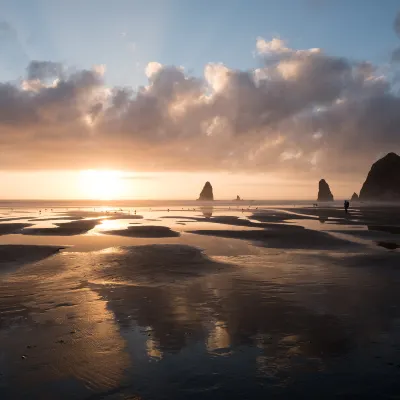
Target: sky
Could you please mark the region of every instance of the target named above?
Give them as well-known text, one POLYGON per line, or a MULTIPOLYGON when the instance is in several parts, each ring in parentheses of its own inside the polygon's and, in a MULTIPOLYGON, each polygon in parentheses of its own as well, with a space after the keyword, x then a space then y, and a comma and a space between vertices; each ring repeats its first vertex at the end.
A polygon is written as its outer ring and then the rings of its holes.
POLYGON ((389 151, 400 153, 400 100, 399 96, 400 30, 400 0, 221 0, 217 1, 173 0, 146 1, 98 0, 0 0, 0 199, 67 199, 71 198, 128 199, 195 199, 207 179, 213 184, 216 199, 233 199, 237 195, 249 199, 315 199, 319 179, 326 178, 336 198, 346 198, 359 191, 372 163, 389 151))

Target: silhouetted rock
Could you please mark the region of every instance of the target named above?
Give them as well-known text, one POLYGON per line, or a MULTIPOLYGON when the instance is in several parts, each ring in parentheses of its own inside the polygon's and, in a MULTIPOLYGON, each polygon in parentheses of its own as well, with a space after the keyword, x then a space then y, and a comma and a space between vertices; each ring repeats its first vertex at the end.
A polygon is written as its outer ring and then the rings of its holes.
POLYGON ((351 201, 359 201, 359 195, 358 197, 357 193, 354 192, 351 198, 351 201))
POLYGON ((207 181, 204 186, 202 191, 201 192, 199 197, 198 200, 203 201, 210 201, 214 200, 213 191, 211 184, 207 181))
POLYGON ((374 163, 371 168, 360 192, 359 199, 364 201, 367 200, 378 200, 385 201, 400 200, 400 156, 394 153, 388 153, 387 155, 374 163))
POLYGON ((236 201, 240 201, 241 199, 239 195, 237 195, 236 200, 236 201))
POLYGON ((329 186, 325 180, 323 179, 322 178, 319 182, 318 201, 333 201, 334 199, 329 187, 329 186))

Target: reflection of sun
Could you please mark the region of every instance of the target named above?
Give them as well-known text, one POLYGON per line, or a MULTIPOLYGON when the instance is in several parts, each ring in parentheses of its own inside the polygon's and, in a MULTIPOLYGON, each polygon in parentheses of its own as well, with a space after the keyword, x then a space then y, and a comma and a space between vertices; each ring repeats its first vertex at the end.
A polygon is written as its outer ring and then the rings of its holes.
POLYGON ((80 189, 85 197, 93 199, 108 200, 116 199, 121 196, 123 189, 123 182, 121 178, 122 174, 118 171, 106 170, 86 170, 80 172, 80 189))

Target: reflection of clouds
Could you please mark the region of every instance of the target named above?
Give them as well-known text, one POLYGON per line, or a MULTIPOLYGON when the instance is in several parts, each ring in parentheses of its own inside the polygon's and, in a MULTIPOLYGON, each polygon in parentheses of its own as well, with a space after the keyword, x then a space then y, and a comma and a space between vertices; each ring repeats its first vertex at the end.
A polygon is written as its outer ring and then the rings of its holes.
POLYGON ((70 312, 69 318, 73 317, 73 327, 76 332, 71 346, 62 346, 62 350, 66 349, 66 356, 62 358, 63 362, 58 365, 59 371, 66 375, 71 375, 80 380, 84 381, 89 387, 98 388, 113 388, 119 385, 123 376, 124 370, 128 365, 128 357, 124 352, 125 344, 119 333, 119 329, 114 320, 114 316, 107 308, 107 304, 96 293, 86 289, 80 293, 78 298, 71 299, 76 304, 70 312))
POLYGON ((161 360, 163 358, 163 354, 159 347, 159 342, 151 337, 149 337, 146 342, 146 351, 148 356, 152 358, 159 359, 161 360))
POLYGON ((332 365, 331 360, 349 360, 357 346, 372 334, 389 328, 391 320, 398 317, 398 309, 390 308, 390 316, 381 312, 384 304, 397 304, 399 291, 388 288, 388 275, 365 274, 358 269, 326 268, 300 268, 302 260, 299 255, 270 253, 268 258, 247 257, 238 263, 242 266, 219 273, 219 265, 200 258, 198 253, 185 247, 154 246, 150 247, 139 246, 134 248, 119 248, 92 253, 66 253, 55 256, 64 263, 59 267, 51 260, 19 271, 18 279, 29 280, 22 286, 14 276, 13 286, 5 287, 0 282, 0 295, 17 294, 15 306, 30 304, 29 316, 34 319, 16 330, 18 340, 0 330, 0 342, 13 351, 23 342, 25 347, 32 339, 28 324, 35 324, 35 339, 38 349, 29 350, 28 359, 10 366, 14 380, 21 380, 29 390, 35 386, 71 376, 91 388, 115 388, 120 384, 131 358, 133 375, 140 371, 145 379, 163 380, 169 374, 174 375, 181 361, 188 381, 201 369, 212 375, 215 360, 228 368, 222 372, 223 378, 238 372, 235 357, 241 358, 241 366, 248 372, 250 386, 255 375, 282 384, 298 373, 314 373, 332 365), (43 361, 56 366, 53 371, 44 372, 43 361), (163 361, 152 365, 153 371, 146 370, 150 358, 163 361), (192 269, 205 274, 183 281, 181 277, 192 277, 192 269), (107 279, 111 284, 88 284, 81 279, 99 282, 107 279), (167 371, 163 368, 170 359, 175 367, 167 371), (38 361, 39 369, 32 368, 31 359, 38 361), (128 338, 128 353, 121 334, 128 338), (146 282, 133 282, 146 275, 146 282), (344 277, 352 289, 343 286, 344 277), (351 322, 344 315, 354 317, 351 322), (269 268, 269 263, 273 263, 276 268, 269 268), (213 357, 222 353, 225 357, 213 357), (130 284, 121 283, 123 278, 130 284))
POLYGON ((261 377, 275 378, 279 377, 281 386, 284 382, 290 378, 286 374, 292 374, 296 372, 312 371, 316 372, 323 368, 323 361, 320 355, 310 356, 303 347, 303 342, 299 336, 295 335, 284 336, 282 338, 265 335, 259 335, 256 339, 256 345, 262 353, 256 357, 257 375, 261 377))
POLYGON ((230 347, 230 338, 224 322, 220 321, 215 321, 209 333, 208 337, 206 341, 206 346, 209 351, 213 351, 219 349, 225 349, 230 347))
POLYGON ((200 209, 204 217, 209 218, 211 218, 214 210, 213 206, 201 206, 200 209))

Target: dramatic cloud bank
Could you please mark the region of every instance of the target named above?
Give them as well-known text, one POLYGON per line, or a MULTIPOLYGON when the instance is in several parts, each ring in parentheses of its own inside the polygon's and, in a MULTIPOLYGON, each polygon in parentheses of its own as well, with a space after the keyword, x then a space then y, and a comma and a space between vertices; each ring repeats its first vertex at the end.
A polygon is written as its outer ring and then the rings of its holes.
MULTIPOLYGON (((97 166, 151 171, 170 170, 190 170, 287 172, 350 173, 365 172, 373 160, 385 152, 400 150, 400 98, 388 79, 373 65, 330 56, 319 49, 295 50, 279 39, 268 41, 259 37, 256 42, 256 60, 259 68, 248 71, 238 71, 221 64, 206 64, 203 78, 190 76, 180 67, 162 65, 156 62, 149 63, 145 69, 149 85, 135 89, 124 87, 110 88, 104 83, 105 66, 101 65, 89 70, 72 70, 58 63, 46 61, 33 61, 28 64, 25 78, 18 84, 0 82, 0 169, 34 168, 92 168, 97 166)), ((394 26, 399 30, 399 17, 394 26)))

